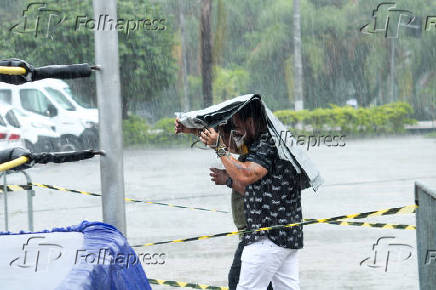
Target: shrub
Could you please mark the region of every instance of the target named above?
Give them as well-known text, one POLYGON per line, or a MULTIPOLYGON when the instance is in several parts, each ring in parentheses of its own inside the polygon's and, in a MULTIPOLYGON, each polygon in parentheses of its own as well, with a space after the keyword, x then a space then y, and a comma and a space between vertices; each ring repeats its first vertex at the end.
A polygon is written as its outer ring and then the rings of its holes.
POLYGON ((408 117, 413 114, 413 109, 409 104, 402 102, 398 102, 379 106, 355 109, 349 106, 345 106, 341 107, 333 105, 329 108, 319 108, 309 112, 305 110, 297 112, 289 110, 283 110, 274 112, 275 116, 286 125, 299 133, 298 127, 303 128, 303 132, 318 133, 329 133, 334 132, 349 135, 365 135, 385 133, 397 134, 405 132, 405 125, 413 124, 417 121, 408 117))
POLYGON ((135 115, 129 117, 129 119, 123 121, 123 137, 124 145, 129 146, 129 145, 146 144, 148 143, 148 132, 150 128, 145 119, 135 115))
MULTIPOLYGON (((417 121, 408 117, 413 113, 413 109, 409 104, 402 102, 398 102, 386 105, 355 109, 349 106, 340 107, 333 105, 329 108, 319 108, 312 111, 304 110, 296 112, 289 110, 274 111, 274 115, 282 122, 291 129, 294 134, 332 134, 330 133, 349 135, 367 135, 385 133, 395 134, 405 132, 404 125, 413 124, 417 121)), ((123 122, 124 144, 128 146, 131 145, 142 145, 161 146, 180 145, 189 146, 195 138, 191 135, 180 134, 174 135, 174 124, 175 118, 162 118, 151 127, 142 117, 133 115, 123 122)))
POLYGON ((174 126, 175 118, 164 118, 155 123, 153 127, 147 124, 147 120, 135 115, 131 115, 128 120, 123 121, 123 131, 124 143, 126 146, 133 145, 149 145, 153 146, 172 145, 189 145, 192 140, 192 136, 182 134, 174 135, 174 126))
POLYGON ((153 127, 156 133, 150 135, 150 143, 156 145, 189 145, 192 138, 192 135, 179 134, 175 135, 174 130, 175 118, 164 118, 157 121, 153 127))

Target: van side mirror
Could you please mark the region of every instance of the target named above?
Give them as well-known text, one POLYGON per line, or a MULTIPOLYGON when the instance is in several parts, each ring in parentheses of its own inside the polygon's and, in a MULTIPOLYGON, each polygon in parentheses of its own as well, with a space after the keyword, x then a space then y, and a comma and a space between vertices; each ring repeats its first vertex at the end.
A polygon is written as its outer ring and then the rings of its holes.
POLYGON ((58 111, 56 107, 53 104, 49 104, 47 108, 47 116, 50 117, 56 117, 58 115, 58 111))

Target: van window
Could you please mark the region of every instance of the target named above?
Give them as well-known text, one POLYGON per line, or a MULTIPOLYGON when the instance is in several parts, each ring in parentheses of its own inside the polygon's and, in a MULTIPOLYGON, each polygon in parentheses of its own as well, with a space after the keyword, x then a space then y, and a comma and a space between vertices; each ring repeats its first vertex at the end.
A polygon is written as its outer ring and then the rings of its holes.
POLYGON ((63 89, 64 94, 65 93, 79 105, 82 107, 90 109, 95 109, 96 107, 92 105, 91 104, 84 101, 79 97, 77 95, 73 95, 72 92, 71 88, 67 87, 63 89))
POLYGON ((45 116, 47 116, 48 106, 52 104, 50 101, 43 93, 36 89, 21 89, 20 92, 20 99, 23 109, 45 116))
POLYGON ((4 120, 2 116, 0 116, 0 126, 5 127, 7 127, 7 125, 4 120))
POLYGON ((12 103, 12 99, 11 97, 12 95, 11 90, 7 89, 1 89, 0 92, 0 102, 3 102, 7 104, 11 104, 12 103))
POLYGON ((22 117, 24 118, 28 117, 28 116, 27 112, 26 114, 24 110, 17 108, 13 108, 13 110, 16 116, 22 117))
POLYGON ((76 111, 76 109, 74 105, 59 91, 55 89, 50 87, 47 87, 45 88, 47 91, 62 108, 69 111, 76 111))
POLYGON ((20 128, 21 126, 18 120, 15 115, 14 111, 13 110, 9 110, 5 115, 6 119, 11 126, 15 128, 20 128))

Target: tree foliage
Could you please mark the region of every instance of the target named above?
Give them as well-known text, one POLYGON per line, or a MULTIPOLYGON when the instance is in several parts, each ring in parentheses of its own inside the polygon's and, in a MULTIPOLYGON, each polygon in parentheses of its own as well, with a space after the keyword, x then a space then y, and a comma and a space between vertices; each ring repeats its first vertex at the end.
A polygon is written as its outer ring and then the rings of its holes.
MULTIPOLYGON (((425 22, 436 10, 436 2, 424 0, 409 1, 403 0, 394 1, 398 9, 410 10, 416 17, 414 25, 421 25, 419 30, 400 26, 399 39, 384 38, 383 33, 370 35, 359 32, 362 25, 373 23, 372 12, 381 3, 377 0, 353 1, 341 0, 301 0, 302 55, 304 79, 304 103, 306 109, 329 108, 331 103, 342 107, 348 99, 357 99, 359 106, 383 105, 395 101, 402 101, 413 105, 415 118, 428 120, 436 117, 436 74, 433 67, 436 62, 436 28, 425 31, 425 22), (391 98, 391 51, 394 43, 395 97, 391 98)), ((211 21, 214 74, 213 79, 214 102, 218 102, 241 93, 260 93, 271 110, 293 109, 293 5, 292 0, 212 0, 211 21)), ((180 95, 182 91, 174 80, 182 77, 176 66, 176 58, 180 58, 179 12, 182 7, 185 18, 186 67, 191 109, 199 109, 203 106, 200 61, 200 1, 184 0, 125 0, 118 2, 120 16, 127 18, 151 16, 166 18, 167 30, 158 32, 136 32, 129 35, 119 32, 122 86, 124 100, 131 104, 130 108, 151 115, 153 120, 172 115, 172 111, 181 111, 180 95)), ((6 4, 0 7, 1 29, 0 33, 4 40, 0 45, 2 57, 21 57, 36 65, 59 63, 92 62, 94 50, 93 32, 89 31, 56 30, 53 40, 29 35, 9 34, 8 28, 17 21, 24 6, 29 0, 5 0, 6 4)), ((72 15, 82 14, 92 15, 91 1, 49 0, 57 9, 72 15)), ((78 93, 95 95, 93 86, 81 80, 78 93)), ((380 22, 387 17, 386 11, 378 15, 380 22)))
MULTIPOLYGON (((36 7, 26 14, 29 28, 25 30, 23 26, 24 19, 19 17, 3 24, 3 28, 1 32, 2 39, 9 39, 1 43, 2 58, 14 57, 24 59, 35 66, 39 66, 55 64, 94 63, 94 32, 89 25, 87 28, 84 22, 94 18, 91 1, 59 0, 46 1, 48 7, 56 10, 54 18, 50 20, 50 15, 44 15, 36 7), (35 28, 34 24, 38 16, 40 16, 40 22, 36 32, 32 32, 30 28, 35 28), (17 29, 12 32, 5 28, 12 26, 19 22, 17 29), (58 25, 52 24, 63 18, 66 19, 58 25), (76 25, 82 20, 84 25, 76 25)), ((172 55, 173 37, 171 19, 163 16, 158 6, 145 0, 135 1, 118 1, 118 18, 125 20, 125 26, 128 20, 164 18, 165 30, 146 30, 147 27, 126 33, 126 29, 119 28, 119 44, 120 72, 124 110, 123 117, 127 118, 127 111, 131 102, 140 100, 147 101, 159 96, 160 92, 174 82, 175 61, 172 55)), ((95 96, 95 88, 89 80, 80 80, 81 84, 74 82, 79 88, 78 93, 95 96)), ((27 0, 23 9, 35 1, 27 0)))

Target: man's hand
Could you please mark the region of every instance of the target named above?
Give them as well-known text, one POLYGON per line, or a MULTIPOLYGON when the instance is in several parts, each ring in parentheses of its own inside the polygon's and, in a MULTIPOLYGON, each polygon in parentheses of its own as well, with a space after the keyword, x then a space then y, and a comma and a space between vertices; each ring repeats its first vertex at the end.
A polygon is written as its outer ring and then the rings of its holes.
POLYGON ((197 134, 198 130, 199 129, 191 128, 187 128, 180 122, 179 118, 176 118, 175 123, 175 134, 183 133, 188 134, 197 134))
POLYGON ((216 168, 210 168, 211 174, 210 172, 211 179, 215 184, 216 185, 226 185, 226 182, 229 176, 226 171, 227 170, 223 170, 216 168))
MULTIPOLYGON (((201 132, 199 136, 201 141, 202 142, 206 145, 213 146, 215 146, 219 137, 219 134, 212 128, 206 128, 201 132)), ((221 141, 222 143, 222 140, 221 141)))

